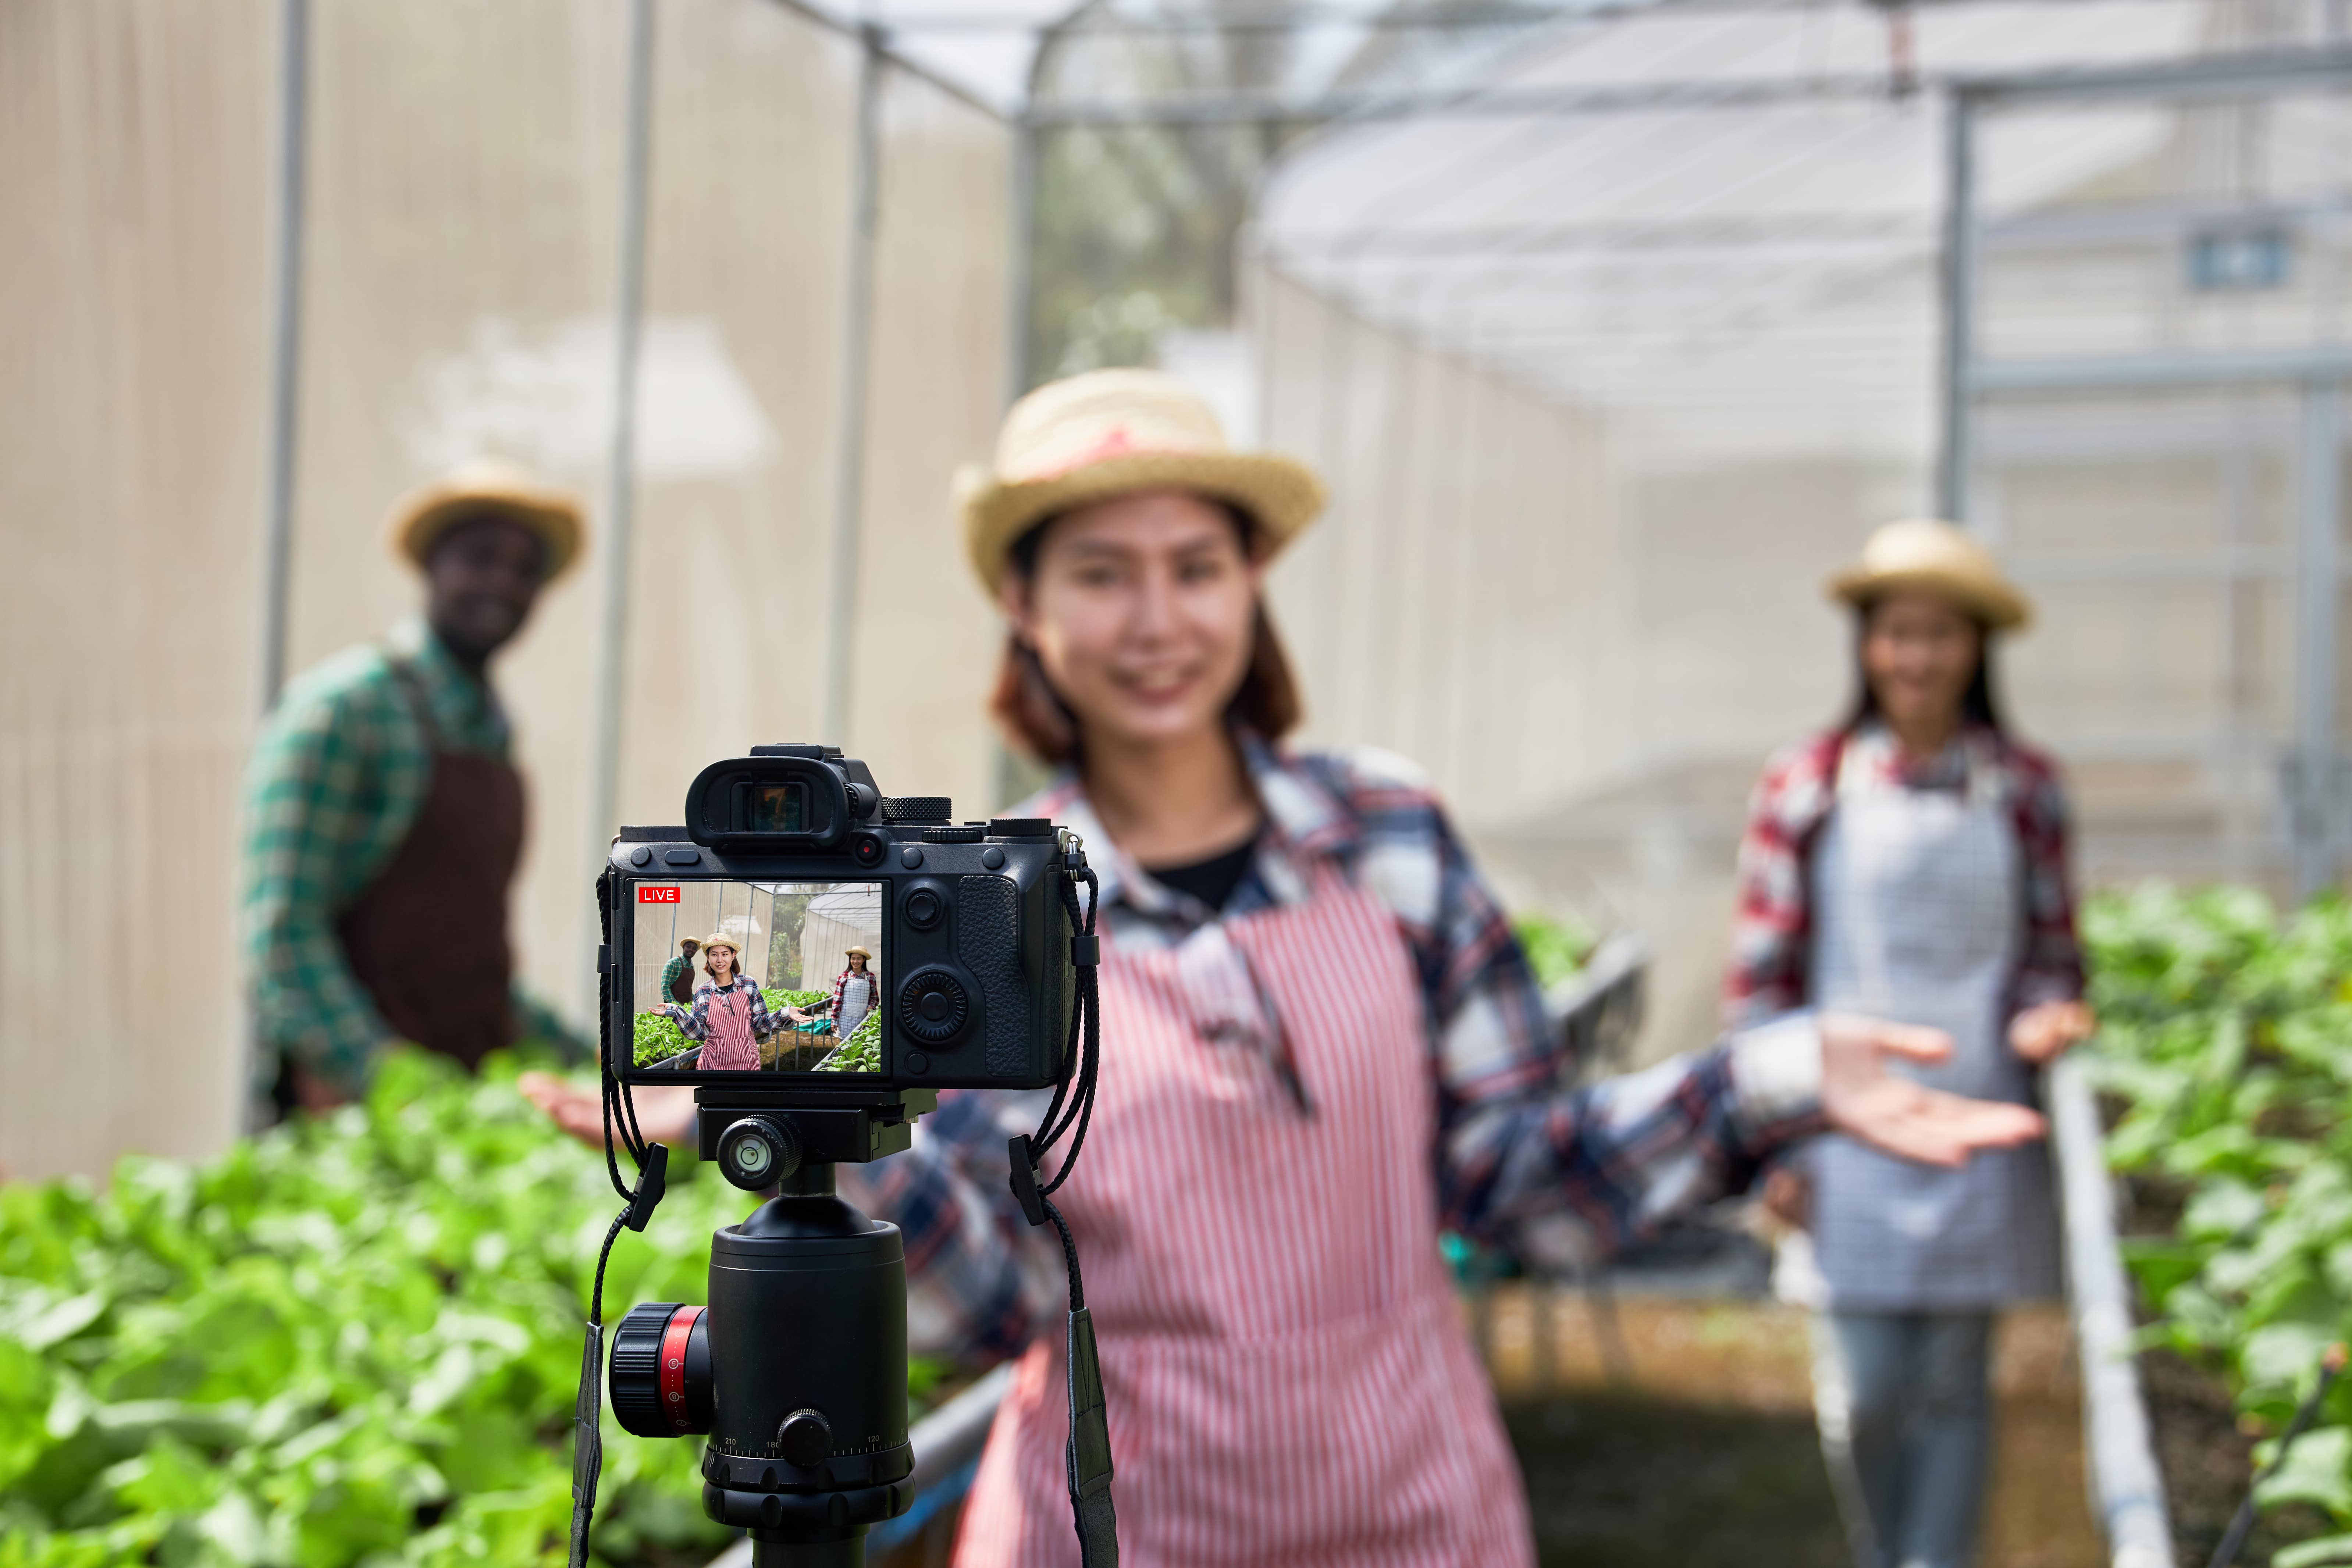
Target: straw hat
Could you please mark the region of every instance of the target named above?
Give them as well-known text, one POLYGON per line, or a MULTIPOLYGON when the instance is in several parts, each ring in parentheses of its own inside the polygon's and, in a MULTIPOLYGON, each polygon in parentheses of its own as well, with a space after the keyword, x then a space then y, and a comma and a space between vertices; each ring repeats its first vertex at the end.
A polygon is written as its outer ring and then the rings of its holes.
POLYGON ((870 951, 861 945, 853 945, 845 949, 845 956, 864 957, 870 965, 873 961, 873 956, 870 951))
POLYGON ((577 497, 510 463, 486 458, 467 463, 403 497, 391 511, 390 530, 394 549, 422 568, 434 543, 455 523, 485 513, 509 517, 534 532, 545 544, 546 563, 542 580, 553 580, 575 559, 583 543, 583 506, 577 497))
POLYGON ((719 933, 704 937, 701 942, 701 952, 706 957, 712 947, 723 946, 730 950, 740 962, 742 952, 742 946, 740 938, 722 933, 719 933))
POLYGON ((1887 523, 1871 535, 1858 560, 1829 580, 1830 597, 1861 607, 1895 590, 1916 590, 1947 598, 1995 629, 2021 629, 2031 619, 2031 605, 2021 591, 2004 578, 1990 554, 1963 530, 1945 521, 1913 519, 1887 523))
POLYGON ((994 592, 1013 543, 1040 520, 1081 505, 1142 489, 1171 487, 1199 492, 1241 506, 1258 522, 1269 557, 1303 530, 1323 508, 1326 490, 1315 473, 1297 461, 1269 454, 1234 452, 1209 404, 1181 382, 1154 370, 1118 369, 1087 372, 1042 386, 1017 402, 1004 418, 992 472, 969 467, 957 478, 965 538, 972 566, 986 589, 994 592))

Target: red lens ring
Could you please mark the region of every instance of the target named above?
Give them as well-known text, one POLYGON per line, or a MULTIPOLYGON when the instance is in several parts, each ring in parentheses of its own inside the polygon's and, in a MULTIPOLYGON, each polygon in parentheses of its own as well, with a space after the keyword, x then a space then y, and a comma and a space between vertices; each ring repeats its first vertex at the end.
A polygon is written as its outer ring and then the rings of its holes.
POLYGON ((692 1331, 706 1309, 698 1304, 680 1307, 665 1325, 658 1361, 658 1386, 661 1410, 676 1433, 685 1435, 692 1429, 686 1396, 686 1359, 692 1331))

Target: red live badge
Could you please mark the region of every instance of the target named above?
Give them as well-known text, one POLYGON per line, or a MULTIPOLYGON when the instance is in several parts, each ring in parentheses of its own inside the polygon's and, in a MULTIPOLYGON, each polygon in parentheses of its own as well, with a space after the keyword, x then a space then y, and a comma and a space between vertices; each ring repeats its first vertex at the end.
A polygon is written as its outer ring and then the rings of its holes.
POLYGON ((640 884, 638 888, 638 902, 645 904, 678 904, 681 900, 681 888, 677 885, 653 885, 640 884))

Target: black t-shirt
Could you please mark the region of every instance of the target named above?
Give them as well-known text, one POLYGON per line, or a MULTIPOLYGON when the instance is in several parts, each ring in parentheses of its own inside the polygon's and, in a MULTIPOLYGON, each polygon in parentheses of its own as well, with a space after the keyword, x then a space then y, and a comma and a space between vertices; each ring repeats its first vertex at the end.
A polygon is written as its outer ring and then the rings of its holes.
POLYGON ((1213 911, 1221 911, 1246 875, 1255 852, 1255 836, 1233 849, 1208 859, 1176 866, 1146 868, 1151 877, 1167 887, 1191 895, 1213 911))

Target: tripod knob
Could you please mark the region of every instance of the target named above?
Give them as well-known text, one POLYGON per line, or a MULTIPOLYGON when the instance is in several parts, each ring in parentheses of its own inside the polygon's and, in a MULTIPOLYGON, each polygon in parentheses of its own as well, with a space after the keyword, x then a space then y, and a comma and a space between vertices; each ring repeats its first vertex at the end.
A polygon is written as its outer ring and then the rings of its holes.
POLYGON ((832 1451, 833 1436, 829 1424, 819 1411, 805 1407, 793 1412, 784 1418, 778 1431, 777 1442, 780 1454, 791 1463, 804 1469, 814 1468, 823 1463, 832 1451))

